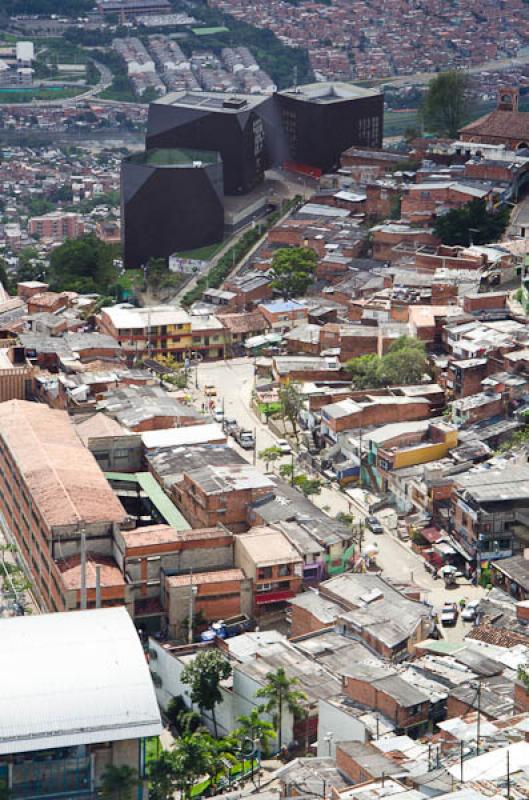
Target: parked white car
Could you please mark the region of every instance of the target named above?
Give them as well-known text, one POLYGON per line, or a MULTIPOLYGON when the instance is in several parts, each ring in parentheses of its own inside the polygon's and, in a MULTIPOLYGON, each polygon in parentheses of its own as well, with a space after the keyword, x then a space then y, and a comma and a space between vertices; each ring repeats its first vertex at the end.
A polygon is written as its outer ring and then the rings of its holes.
POLYGON ((291 454, 292 450, 291 446, 286 439, 278 439, 274 445, 280 450, 282 454, 286 455, 291 454))

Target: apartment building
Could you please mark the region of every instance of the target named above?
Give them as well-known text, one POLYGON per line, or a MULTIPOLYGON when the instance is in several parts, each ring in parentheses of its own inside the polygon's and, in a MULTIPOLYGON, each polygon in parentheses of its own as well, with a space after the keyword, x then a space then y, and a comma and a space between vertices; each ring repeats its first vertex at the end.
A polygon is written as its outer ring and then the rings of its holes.
POLYGON ((192 320, 187 312, 177 307, 163 306, 135 308, 127 304, 122 304, 103 309, 99 321, 100 331, 113 337, 119 344, 129 360, 144 357, 153 357, 158 355, 174 357, 178 361, 182 361, 193 351, 192 336, 192 320))
POLYGON ((73 212, 66 212, 56 211, 40 216, 31 217, 28 222, 28 229, 30 236, 45 242, 61 242, 67 239, 76 238, 82 236, 85 231, 84 224, 80 215, 73 212))
POLYGON ((469 555, 479 560, 512 556, 521 551, 529 529, 529 470, 525 464, 501 469, 477 469, 457 477, 452 495, 452 515, 453 532, 457 539, 469 555))
POLYGON ((292 598, 300 591, 303 580, 303 563, 300 555, 282 532, 268 527, 257 527, 244 534, 235 537, 235 562, 253 582, 255 611, 258 612, 272 608, 292 598))
MULTIPOLYGON (((66 610, 80 606, 80 578, 79 559, 82 533, 85 537, 87 557, 97 567, 99 559, 111 558, 113 531, 127 521, 127 514, 115 496, 90 451, 83 446, 65 412, 51 409, 44 405, 17 399, 0 404, 0 525, 7 541, 17 543, 20 556, 40 606, 47 611, 66 610)), ((127 602, 125 583, 121 578, 120 590, 116 592, 115 575, 112 571, 107 585, 103 575, 101 590, 103 605, 127 602)), ((95 574, 94 581, 89 588, 95 592, 95 574)))

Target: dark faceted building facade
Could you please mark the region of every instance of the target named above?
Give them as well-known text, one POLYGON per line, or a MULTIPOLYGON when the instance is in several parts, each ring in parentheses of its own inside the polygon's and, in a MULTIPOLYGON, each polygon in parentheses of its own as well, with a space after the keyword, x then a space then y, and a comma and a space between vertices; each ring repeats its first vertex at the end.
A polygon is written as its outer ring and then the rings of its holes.
POLYGON ((265 140, 270 134, 265 135, 265 128, 270 128, 274 113, 273 98, 269 96, 247 95, 230 96, 226 94, 201 92, 181 92, 168 95, 150 104, 146 142, 146 149, 192 147, 220 152, 223 164, 224 190, 225 195, 239 195, 248 193, 263 181, 265 169, 269 166, 265 140))
POLYGON ((123 161, 121 169, 121 212, 125 267, 138 268, 146 264, 149 258, 167 258, 173 253, 192 249, 222 241, 224 228, 222 160, 218 152, 174 148, 148 150, 142 153, 133 155, 123 161))
POLYGON ((366 89, 345 83, 316 83, 279 92, 276 96, 279 105, 282 130, 285 136, 289 160, 297 164, 313 167, 325 172, 333 170, 339 165, 341 152, 354 145, 372 148, 382 147, 383 127, 383 94, 375 90, 366 89))
POLYGON ((252 208, 252 193, 263 181, 268 167, 283 165, 319 173, 331 171, 338 167, 341 153, 351 146, 381 148, 383 132, 383 95, 378 91, 338 82, 306 85, 271 95, 232 95, 203 92, 173 92, 150 104, 145 153, 127 158, 122 165, 122 230, 125 266, 131 268, 143 265, 152 257, 167 258, 175 252, 202 247, 222 240, 224 233, 224 208, 226 204, 226 224, 230 226, 229 203, 241 202, 252 208))

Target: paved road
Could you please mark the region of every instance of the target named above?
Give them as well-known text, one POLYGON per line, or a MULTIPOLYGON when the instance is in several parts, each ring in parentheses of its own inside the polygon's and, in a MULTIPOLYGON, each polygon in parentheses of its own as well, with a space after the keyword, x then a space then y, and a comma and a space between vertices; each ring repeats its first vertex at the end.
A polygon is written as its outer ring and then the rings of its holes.
MULTIPOLYGON (((401 542, 394 533, 396 519, 394 513, 390 510, 380 512, 379 517, 384 527, 384 534, 376 535, 365 529, 365 545, 375 545, 378 549, 377 561, 385 576, 394 581, 416 583, 425 597, 438 612, 445 601, 459 602, 463 598, 467 601, 483 597, 484 590, 471 585, 461 578, 458 586, 452 589, 446 589, 441 579, 435 580, 424 568, 424 560, 413 552, 409 543, 401 542)), ((203 363, 198 368, 199 389, 194 391, 200 403, 203 399, 202 390, 205 384, 213 384, 217 388, 219 404, 223 404, 226 416, 235 417, 240 425, 256 431, 257 452, 273 445, 277 439, 265 424, 261 423, 250 407, 251 396, 254 385, 254 365, 252 359, 242 358, 223 362, 203 363)), ((367 509, 357 506, 346 493, 333 486, 323 488, 320 495, 312 498, 315 503, 334 517, 341 512, 352 512, 358 521, 364 521, 367 509)), ((463 623, 459 616, 457 625, 453 628, 443 629, 443 635, 448 641, 460 641, 469 629, 469 623, 463 623)), ((234 444, 248 461, 253 458, 253 453, 240 449, 234 444)), ((264 470, 265 466, 257 457, 257 461, 264 470)))
MULTIPOLYGON (((512 58, 507 58, 487 61, 477 65, 466 67, 464 71, 467 73, 480 75, 485 71, 495 71, 505 69, 519 65, 526 65, 529 61, 529 48, 521 48, 520 55, 512 58)), ((372 81, 373 84, 391 83, 393 85, 401 85, 406 86, 410 85, 427 84, 435 77, 436 73, 432 72, 422 72, 407 75, 389 76, 382 78, 378 78, 372 81)))
POLYGON ((84 102, 96 98, 99 103, 98 93, 105 91, 111 85, 113 76, 110 70, 101 62, 93 61, 100 74, 100 78, 97 84, 92 87, 84 88, 79 94, 72 97, 58 100, 29 100, 28 103, 6 104, 2 104, 2 109, 7 109, 11 108, 15 109, 29 105, 32 107, 55 107, 57 106, 62 108, 75 106, 80 102, 84 102))

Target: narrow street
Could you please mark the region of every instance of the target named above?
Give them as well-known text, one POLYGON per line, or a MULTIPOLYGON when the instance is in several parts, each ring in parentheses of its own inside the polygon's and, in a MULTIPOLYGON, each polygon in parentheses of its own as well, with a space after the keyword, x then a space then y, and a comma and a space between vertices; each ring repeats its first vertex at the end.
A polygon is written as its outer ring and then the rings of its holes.
MULTIPOLYGON (((384 528, 384 534, 376 535, 364 528, 364 541, 366 545, 376 546, 378 553, 376 559, 384 577, 396 582, 414 583, 436 610, 440 611, 445 601, 458 603, 462 599, 468 602, 485 595, 483 588, 473 586, 465 579, 460 578, 456 587, 447 590, 442 579, 435 580, 424 568, 424 560, 412 550, 410 543, 400 541, 394 532, 396 521, 395 512, 386 509, 378 514, 384 528)), ((235 418, 240 425, 255 432, 257 453, 275 444, 276 438, 267 425, 261 422, 251 408, 251 398, 255 380, 253 359, 240 358, 229 361, 200 364, 197 369, 198 389, 191 388, 200 404, 204 398, 203 389, 206 384, 215 386, 217 390, 217 404, 224 407, 225 416, 235 418)), ((346 494, 336 486, 322 487, 321 494, 310 499, 332 517, 341 512, 351 512, 358 522, 363 522, 367 513, 346 494)), ((442 629, 444 638, 450 641, 461 641, 470 627, 470 623, 464 623, 459 615, 456 627, 442 629)), ((250 462, 253 457, 253 452, 240 449, 236 443, 229 441, 250 462)), ((264 470, 265 466, 257 456, 257 462, 264 470)), ((192 383, 194 383, 195 374, 193 370, 192 383)))

